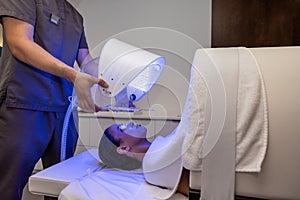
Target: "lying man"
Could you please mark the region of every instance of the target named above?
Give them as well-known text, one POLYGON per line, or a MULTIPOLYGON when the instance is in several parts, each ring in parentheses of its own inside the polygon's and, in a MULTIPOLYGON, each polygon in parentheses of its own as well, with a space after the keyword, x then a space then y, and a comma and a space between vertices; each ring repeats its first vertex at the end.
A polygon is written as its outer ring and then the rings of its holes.
POLYGON ((146 137, 147 131, 145 126, 131 122, 127 124, 114 124, 108 127, 103 134, 99 144, 99 156, 101 161, 98 165, 97 169, 89 172, 84 176, 73 181, 60 193, 59 200, 88 200, 92 199, 96 200, 111 199, 125 200, 130 199, 142 199, 151 200, 158 199, 181 200, 186 200, 189 190, 189 172, 182 167, 181 156, 182 136, 185 134, 178 134, 180 126, 166 137, 157 136, 153 142, 148 141, 146 137))
MULTIPOLYGON (((135 123, 131 122, 127 124, 114 124, 107 128, 104 132, 99 144, 99 156, 101 160, 107 167, 124 170, 132 170, 140 168, 146 164, 143 165, 144 158, 152 143, 148 141, 146 137, 147 131, 146 127, 135 123)), ((177 192, 179 192, 187 196, 189 191, 189 171, 183 168, 182 171, 180 180, 177 188, 177 192)), ((164 145, 166 143, 165 138, 161 136, 157 136, 153 143, 160 146, 164 145)), ((160 186, 168 188, 169 183, 158 183, 160 186)), ((154 171, 147 174, 154 174, 157 172, 154 171)), ((176 185, 178 183, 171 183, 171 185, 174 184, 176 185)), ((161 162, 165 162, 162 159, 161 162)), ((171 176, 175 176, 172 173, 171 176)), ((148 182, 147 176, 145 176, 148 182)), ((151 178, 149 178, 152 184, 151 178)), ((159 177, 162 179, 164 177, 159 177)))

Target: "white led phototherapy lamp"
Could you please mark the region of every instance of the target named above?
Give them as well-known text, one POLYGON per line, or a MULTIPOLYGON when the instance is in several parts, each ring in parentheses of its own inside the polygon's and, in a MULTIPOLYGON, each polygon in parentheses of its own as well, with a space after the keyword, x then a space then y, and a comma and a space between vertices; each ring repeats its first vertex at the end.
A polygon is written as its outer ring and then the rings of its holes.
MULTIPOLYGON (((135 102, 141 99, 144 95, 148 93, 162 72, 166 62, 165 58, 140 48, 131 45, 116 39, 110 39, 105 44, 102 50, 99 58, 93 59, 84 66, 82 70, 87 72, 89 67, 96 63, 95 61, 98 60, 98 77, 104 79, 109 84, 109 88, 101 88, 101 92, 105 97, 113 98, 120 94, 126 90, 128 100, 135 102)), ((65 117, 63 128, 63 134, 61 142, 61 160, 64 160, 66 156, 66 142, 68 125, 70 116, 74 107, 77 107, 76 96, 73 91, 72 100, 65 117)), ((106 106, 107 110, 118 111, 135 111, 141 109, 106 106)), ((95 102, 97 88, 93 86, 92 91, 92 95, 95 102)))
POLYGON ((163 69, 166 62, 164 57, 157 55, 153 53, 137 47, 131 45, 121 41, 117 39, 111 39, 106 42, 103 48, 99 59, 98 72, 98 77, 103 79, 109 84, 109 88, 100 88, 104 96, 111 97, 115 97, 126 88, 127 97, 130 101, 134 102, 139 100, 146 94, 147 94, 159 77, 163 69))

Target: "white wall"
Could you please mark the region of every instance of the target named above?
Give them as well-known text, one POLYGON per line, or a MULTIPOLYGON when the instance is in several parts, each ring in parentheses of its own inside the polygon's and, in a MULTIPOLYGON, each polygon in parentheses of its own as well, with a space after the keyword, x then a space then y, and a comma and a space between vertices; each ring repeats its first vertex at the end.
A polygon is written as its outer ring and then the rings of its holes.
POLYGON ((69 0, 82 14, 85 19, 85 25, 89 43, 92 48, 100 42, 113 35, 130 29, 144 27, 160 27, 173 29, 183 33, 194 39, 205 47, 209 47, 211 43, 211 0, 129 0, 69 0))
POLYGON ((117 38, 134 45, 149 49, 167 58, 167 66, 157 84, 147 100, 143 99, 136 104, 142 107, 149 107, 149 98, 151 105, 156 104, 161 105, 166 112, 172 115, 180 114, 188 88, 190 68, 196 48, 211 47, 211 0, 152 0, 148 1, 142 0, 69 0, 81 13, 84 17, 84 20, 87 38, 93 56, 99 56, 104 41, 111 37, 117 38))

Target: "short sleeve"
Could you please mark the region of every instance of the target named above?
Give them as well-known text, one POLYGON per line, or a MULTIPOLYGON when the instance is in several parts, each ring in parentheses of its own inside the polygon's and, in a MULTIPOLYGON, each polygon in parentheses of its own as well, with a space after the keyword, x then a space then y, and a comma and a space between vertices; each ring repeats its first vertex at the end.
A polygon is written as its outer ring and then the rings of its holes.
POLYGON ((79 49, 87 48, 86 49, 88 48, 88 44, 87 43, 84 28, 81 35, 79 46, 79 49))
POLYGON ((13 17, 19 19, 28 23, 34 26, 35 25, 36 13, 36 1, 34 0, 0 0, 0 10, 1 24, 2 22, 2 17, 5 16, 13 17))

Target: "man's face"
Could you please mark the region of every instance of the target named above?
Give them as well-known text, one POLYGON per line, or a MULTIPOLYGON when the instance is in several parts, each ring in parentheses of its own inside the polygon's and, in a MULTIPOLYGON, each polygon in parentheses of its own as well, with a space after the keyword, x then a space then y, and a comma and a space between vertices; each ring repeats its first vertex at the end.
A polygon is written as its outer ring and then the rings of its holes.
POLYGON ((139 124, 133 123, 135 122, 131 122, 127 124, 114 124, 109 127, 110 132, 113 137, 114 137, 116 141, 124 142, 126 143, 133 144, 137 141, 142 138, 146 138, 147 129, 143 126, 139 124))

